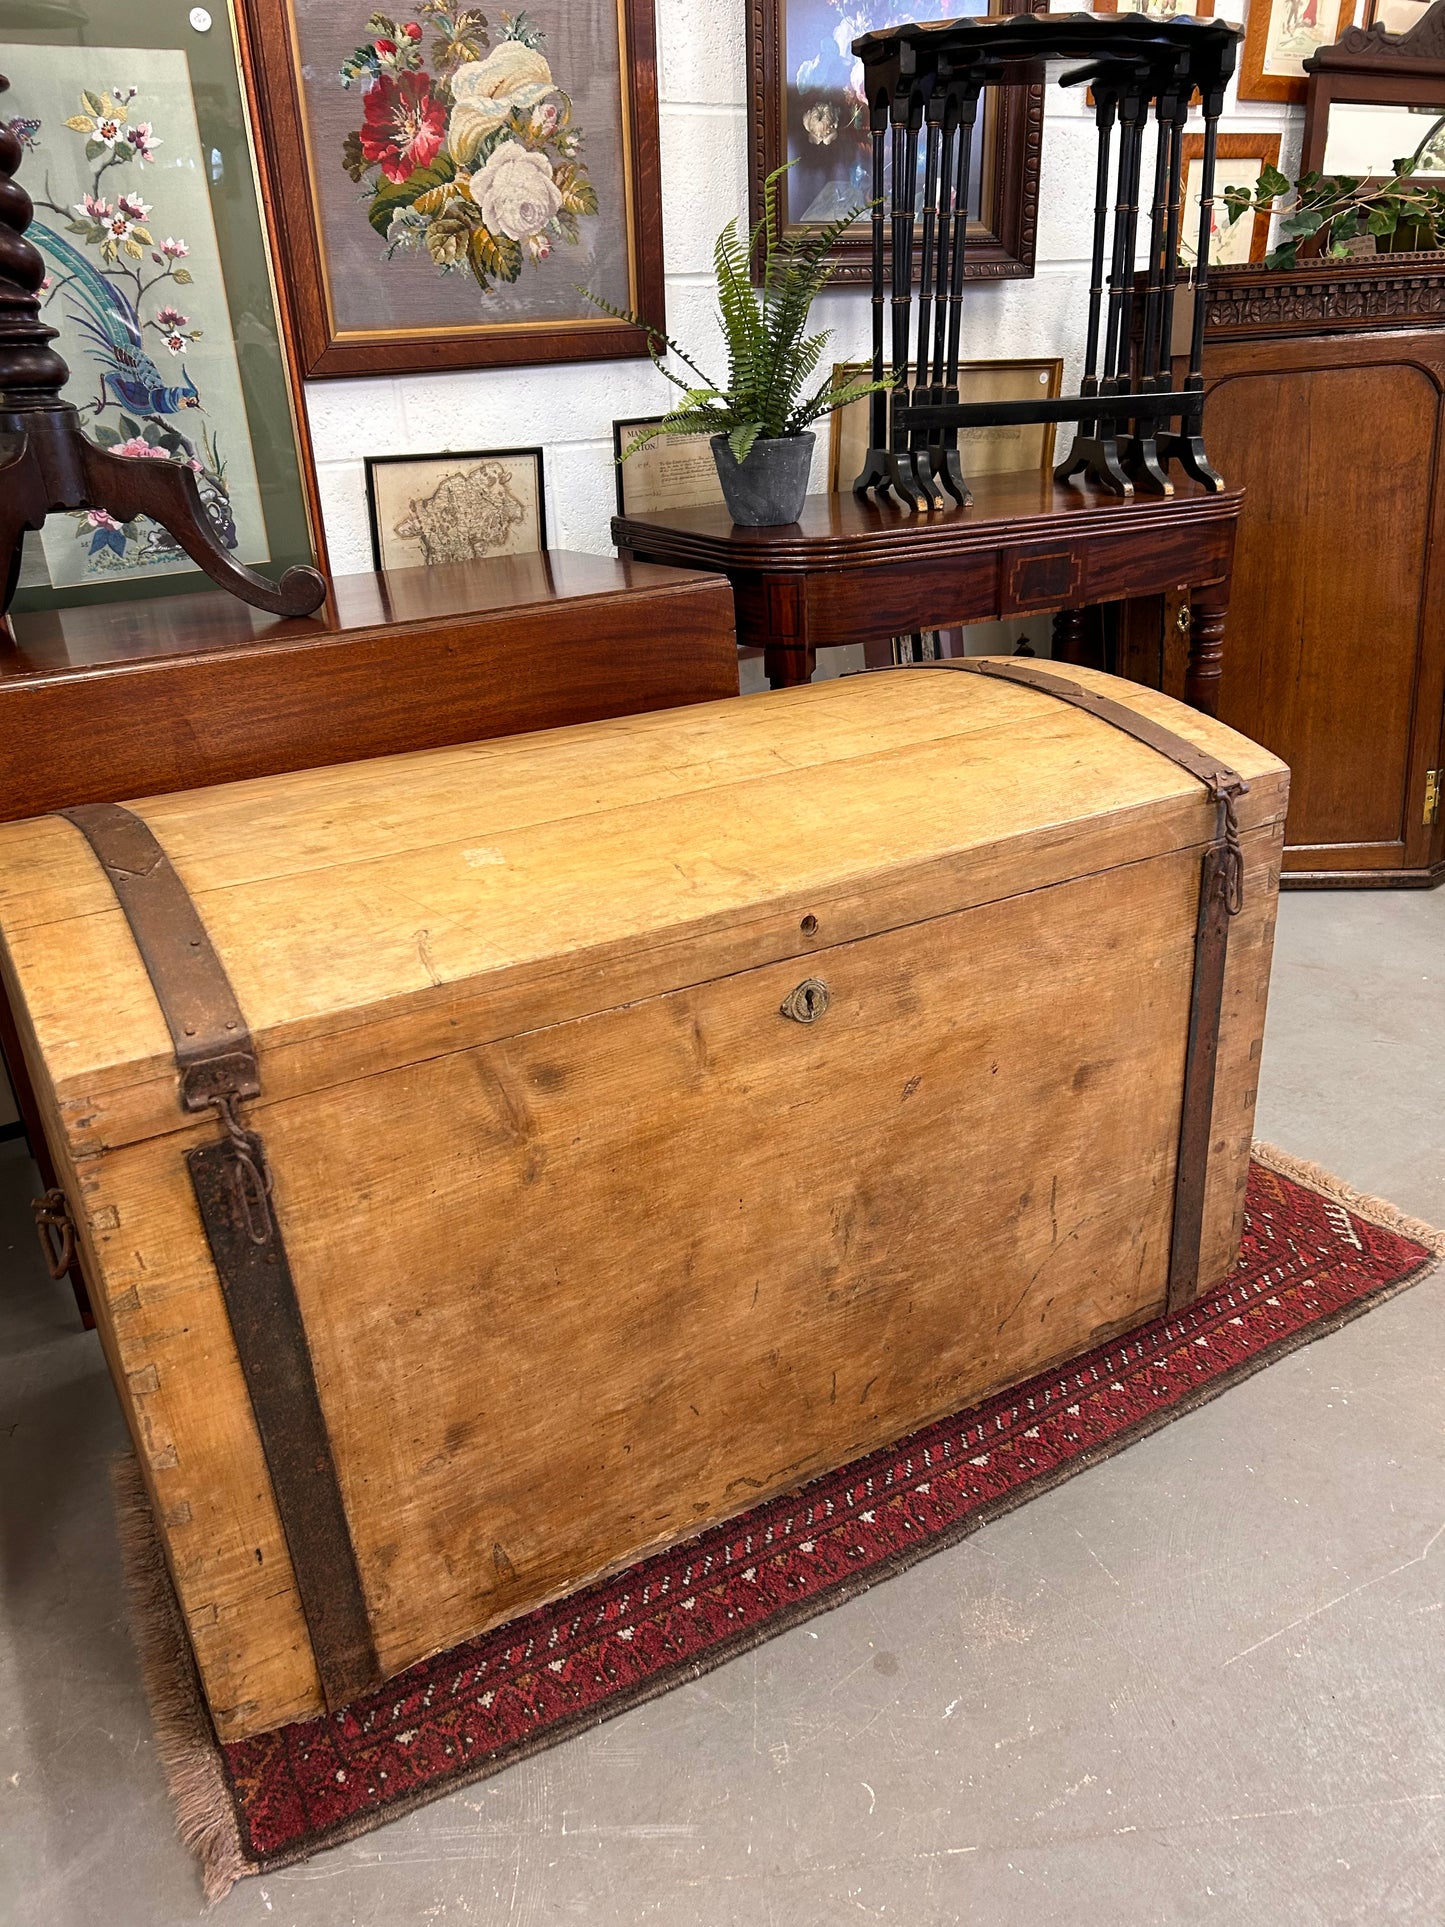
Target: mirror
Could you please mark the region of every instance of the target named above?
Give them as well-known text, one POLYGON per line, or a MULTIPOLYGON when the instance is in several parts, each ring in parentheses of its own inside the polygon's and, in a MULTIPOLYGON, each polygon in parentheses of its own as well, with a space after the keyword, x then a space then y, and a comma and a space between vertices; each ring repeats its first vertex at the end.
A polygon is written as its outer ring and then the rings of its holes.
POLYGON ((1445 88, 1439 104, 1414 106, 1333 100, 1329 116, 1322 167, 1324 173, 1369 176, 1390 176, 1399 158, 1417 157, 1419 174, 1445 175, 1445 88))

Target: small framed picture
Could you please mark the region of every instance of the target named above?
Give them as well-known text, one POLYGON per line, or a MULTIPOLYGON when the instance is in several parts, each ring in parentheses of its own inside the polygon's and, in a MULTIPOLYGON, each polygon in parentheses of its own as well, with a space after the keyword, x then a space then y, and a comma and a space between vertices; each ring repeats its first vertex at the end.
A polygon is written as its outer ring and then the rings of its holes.
POLYGON ((658 424, 660 416, 614 420, 613 436, 618 514, 642 515, 690 506, 723 505, 723 497, 708 434, 658 437, 624 461, 623 453, 639 433, 658 424))
POLYGON ((1238 78, 1238 97, 1242 100, 1262 100, 1304 103, 1307 95, 1307 77, 1302 63, 1324 46, 1333 44, 1354 20, 1355 0, 1249 0, 1238 78))
POLYGON ((368 502, 374 562, 378 570, 424 567, 539 551, 547 547, 542 451, 541 447, 366 458, 368 502))
MULTIPOLYGON (((1253 193, 1266 166, 1278 167, 1282 137, 1277 132, 1219 133, 1217 146, 1213 216, 1209 256, 1210 265, 1238 265, 1265 259, 1271 217, 1267 211, 1244 215, 1232 225, 1222 191, 1229 186, 1246 187, 1253 193)), ((1184 133, 1182 149, 1182 189, 1179 247, 1180 260, 1193 265, 1197 256, 1200 210, 1200 172, 1204 141, 1202 133, 1184 133)))
MULTIPOLYGON (((1053 469, 1055 424, 1002 424, 960 430, 959 441, 965 478, 1000 473, 1053 469)), ((959 398, 968 403, 1052 399, 1060 395, 1063 363, 1059 357, 968 362, 959 366, 959 398)), ((830 420, 830 492, 847 492, 862 469, 868 445, 871 398, 866 397, 832 413, 830 420)), ((834 365, 834 384, 871 373, 869 363, 842 363, 834 365)))
POLYGON ((1180 17, 1212 18, 1214 14, 1214 0, 1093 0, 1091 12, 1103 14, 1140 13, 1154 19, 1166 19, 1180 17))

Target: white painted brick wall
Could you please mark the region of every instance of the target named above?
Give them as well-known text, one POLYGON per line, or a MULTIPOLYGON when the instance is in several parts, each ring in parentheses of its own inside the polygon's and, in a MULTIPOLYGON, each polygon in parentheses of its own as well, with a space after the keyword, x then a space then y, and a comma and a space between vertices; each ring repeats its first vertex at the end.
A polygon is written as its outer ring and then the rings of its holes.
MULTIPOLYGON (((611 434, 613 418, 661 411, 673 393, 647 362, 610 362, 310 383, 307 396, 332 567, 338 574, 371 568, 363 462, 365 455, 542 444, 545 451, 549 539, 552 545, 607 553, 615 496, 611 434)), ((657 0, 668 329, 707 367, 719 358, 709 267, 715 233, 734 214, 746 213, 746 94, 744 0, 657 0)), ((1081 97, 1049 91, 1043 152, 1037 268, 1034 280, 968 287, 965 323, 966 354, 975 357, 1064 353, 1067 382, 1078 378, 1094 164, 1092 135, 1081 97)), ((850 287, 825 294, 818 306, 819 322, 834 329, 835 359, 862 357, 868 349, 867 293, 850 287)), ((1266 103, 1238 103, 1231 92, 1224 127, 1283 132, 1282 163, 1288 173, 1298 163, 1300 110, 1266 103)), ((1242 22, 1244 0, 1218 0, 1217 15, 1242 22)), ((814 487, 824 487, 825 423, 814 471, 814 487)))

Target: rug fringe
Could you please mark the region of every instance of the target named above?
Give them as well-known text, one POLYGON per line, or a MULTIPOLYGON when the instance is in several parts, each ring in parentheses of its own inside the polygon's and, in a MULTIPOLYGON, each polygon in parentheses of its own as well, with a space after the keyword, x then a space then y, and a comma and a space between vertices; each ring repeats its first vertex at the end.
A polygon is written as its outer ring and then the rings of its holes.
POLYGON ((205 1897, 211 1904, 224 1897, 239 1878, 258 1870, 242 1849, 235 1812, 209 1714, 203 1700, 193 1658, 139 1466, 129 1452, 113 1461, 111 1476, 130 1617, 154 1731, 156 1749, 175 1808, 178 1834, 201 1862, 205 1897))
POLYGON ((1316 1163, 1300 1158, 1273 1145, 1257 1140, 1252 1145, 1252 1157, 1261 1165, 1341 1205, 1354 1214, 1395 1234, 1420 1243, 1439 1257, 1445 1257, 1445 1232, 1405 1213, 1385 1199, 1358 1191, 1336 1175, 1316 1163))

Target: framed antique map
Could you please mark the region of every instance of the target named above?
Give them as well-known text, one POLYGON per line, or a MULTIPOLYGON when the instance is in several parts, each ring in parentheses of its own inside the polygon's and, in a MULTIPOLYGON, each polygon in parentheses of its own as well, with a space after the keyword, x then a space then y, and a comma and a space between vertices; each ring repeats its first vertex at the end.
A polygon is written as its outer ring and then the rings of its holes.
MULTIPOLYGON (((828 222, 871 199, 871 141, 861 89, 861 64, 852 57, 851 42, 861 34, 910 21, 942 20, 996 12, 1047 11, 1045 0, 755 0, 753 0, 747 10, 749 37, 749 189, 753 221, 761 217, 764 178, 786 161, 795 163, 781 185, 784 217, 793 226, 828 222)), ((991 88, 975 134, 965 274, 970 278, 1030 276, 1033 272, 1044 89, 1039 87, 991 88)), ((836 280, 867 283, 870 277, 870 238, 866 218, 847 230, 834 253, 836 280)))
POLYGON ((303 372, 314 377, 645 355, 647 337, 587 298, 664 323, 653 0, 545 0, 513 13, 453 0, 419 0, 411 13, 368 12, 366 0, 243 0, 278 244, 295 304, 303 372))
POLYGON ((527 448, 368 458, 365 465, 374 563, 378 570, 437 566, 546 549, 546 522, 542 448, 527 448))
MULTIPOLYGON (((77 407, 87 436, 118 455, 139 461, 168 460, 190 466, 215 536, 235 560, 276 578, 294 563, 324 562, 309 441, 271 272, 236 46, 223 9, 200 32, 181 14, 115 0, 81 0, 57 45, 57 28, 7 24, 5 113, 23 146, 21 181, 35 205, 28 237, 45 259, 40 309, 70 370, 63 396, 77 407)), ((22 611, 213 588, 167 531, 143 515, 123 524, 99 509, 53 514, 26 540, 15 608, 22 611)))

